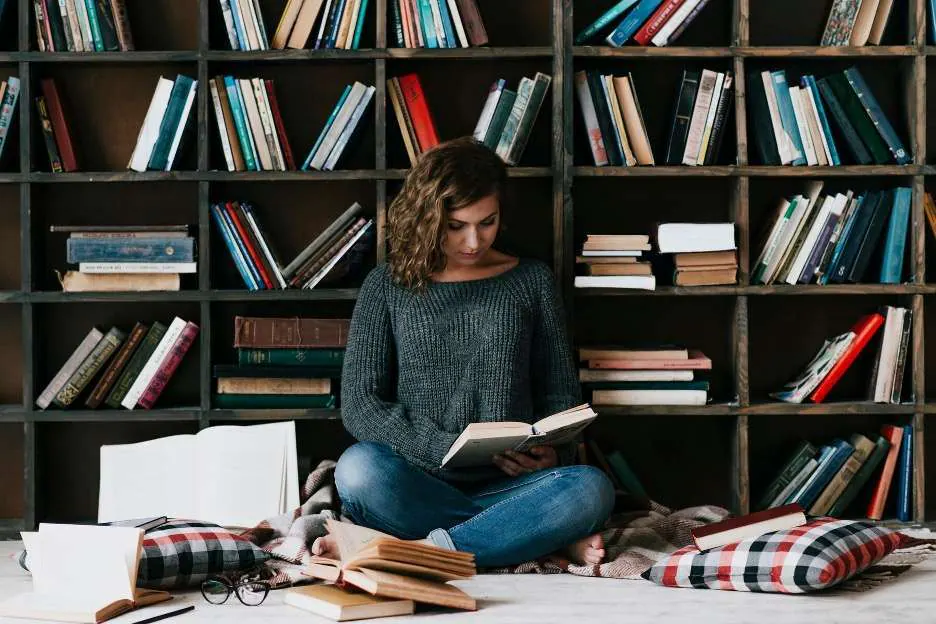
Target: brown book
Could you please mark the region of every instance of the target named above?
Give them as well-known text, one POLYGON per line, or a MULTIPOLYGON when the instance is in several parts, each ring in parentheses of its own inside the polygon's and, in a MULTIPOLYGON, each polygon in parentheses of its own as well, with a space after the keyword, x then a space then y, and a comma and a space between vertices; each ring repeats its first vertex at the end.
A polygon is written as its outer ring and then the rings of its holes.
POLYGON ((336 621, 344 621, 401 615, 414 614, 414 601, 406 599, 383 598, 349 588, 344 588, 331 584, 318 584, 291 587, 285 591, 284 603, 336 621))
POLYGON ((632 256, 576 256, 576 263, 589 265, 600 264, 630 264, 639 262, 638 257, 632 256))
POLYGON ((95 409, 99 407, 128 363, 132 355, 141 342, 148 329, 146 324, 137 322, 113 359, 105 370, 98 382, 87 399, 85 403, 88 408, 95 409))
POLYGON ((651 246, 649 242, 649 236, 645 235, 612 235, 608 236, 594 235, 589 235, 583 244, 583 250, 603 250, 612 251, 617 250, 638 251, 651 250, 651 246))
POLYGON ((302 49, 305 47, 313 28, 320 9, 322 5, 323 0, 304 0, 298 16, 296 20, 287 42, 286 47, 296 49, 302 49))
POLYGON ((674 283, 678 286, 724 285, 728 285, 735 284, 737 280, 737 270, 734 266, 730 268, 690 271, 685 271, 677 270, 674 277, 674 283))
POLYGON ((273 37, 269 44, 272 49, 284 49, 289 36, 297 20, 303 0, 287 0, 273 37))
POLYGON ((408 113, 402 99, 402 95, 396 78, 392 78, 387 80, 388 86, 387 90, 400 129, 406 151, 412 166, 416 163, 419 151, 418 147, 418 143, 415 139, 408 117, 408 113))
POLYGON ((78 271, 67 271, 63 276, 57 272, 63 292, 111 292, 176 291, 180 290, 180 275, 176 273, 85 273, 78 271))
POLYGON ((315 395, 331 393, 331 379, 300 378, 251 377, 227 377, 218 378, 218 394, 254 394, 315 395))
POLYGON ((246 166, 243 154, 237 133, 232 111, 225 84, 222 76, 216 76, 213 80, 219 95, 219 97, 224 125, 228 138, 236 171, 246 171, 246 166))
POLYGON ((55 83, 52 79, 43 79, 40 84, 44 96, 56 143, 61 158, 62 166, 65 172, 76 172, 78 168, 69 131, 58 92, 55 83))
POLYGON ((350 320, 337 318, 326 319, 318 318, 248 317, 236 316, 234 330, 234 347, 242 348, 342 348, 346 346, 350 320))
POLYGON ((699 550, 706 550, 734 543, 750 537, 757 537, 771 532, 789 529, 804 525, 807 520, 802 507, 796 503, 790 504, 729 519, 716 523, 695 528, 691 530, 693 541, 699 550))
POLYGON ((110 0, 110 4, 114 19, 119 45, 121 51, 132 51, 135 49, 128 18, 125 4, 125 0, 110 0))
POLYGON ((737 264, 714 264, 710 265, 698 265, 679 267, 677 270, 678 273, 684 273, 719 270, 733 270, 737 268, 737 264))
POLYGON ((652 267, 647 263, 634 263, 612 264, 597 264, 588 266, 587 271, 589 275, 652 275, 652 267))
POLYGON ((692 266, 719 265, 737 264, 736 254, 734 250, 726 250, 724 251, 704 252, 682 253, 673 254, 675 266, 679 268, 692 266))
POLYGON ((455 0, 468 41, 473 46, 482 46, 488 44, 488 37, 475 0, 455 0))

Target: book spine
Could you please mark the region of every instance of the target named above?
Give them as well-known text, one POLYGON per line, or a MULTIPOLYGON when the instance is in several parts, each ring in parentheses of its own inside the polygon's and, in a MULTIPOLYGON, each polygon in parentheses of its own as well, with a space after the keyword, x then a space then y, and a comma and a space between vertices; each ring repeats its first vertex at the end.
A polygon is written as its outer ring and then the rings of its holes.
POLYGON ((298 277, 302 288, 313 288, 327 273, 353 246, 365 232, 368 227, 372 224, 372 220, 361 219, 328 249, 298 277))
POLYGON ((835 517, 842 517, 867 482, 885 457, 890 446, 889 442, 883 437, 879 436, 874 448, 867 460, 863 463, 858 472, 829 510, 828 515, 835 517))
POLYGON ((108 51, 116 51, 120 49, 114 17, 111 6, 108 0, 96 0, 98 23, 101 33, 103 50, 108 51))
POLYGON ((238 366, 265 365, 290 366, 313 366, 342 368, 344 357, 344 350, 335 349, 295 348, 237 348, 238 366))
MULTIPOLYGON (((589 70, 585 72, 585 77, 593 105, 594 104, 598 123, 610 166, 620 166, 624 164, 624 157, 622 147, 616 137, 616 133, 608 99, 603 88, 601 75, 597 71, 589 70)), ((518 101, 523 93, 523 86, 522 83, 517 97, 518 101)), ((517 104, 513 105, 516 109, 517 104)))
POLYGON ((91 35, 95 51, 104 51, 104 46, 102 32, 97 13, 96 0, 85 0, 86 4, 86 10, 88 18, 91 35))
POLYGON ((309 152, 302 166, 302 170, 307 171, 311 166, 316 154, 323 143, 333 124, 335 123, 339 113, 343 107, 345 102, 351 93, 352 85, 346 85, 342 93, 321 130, 315 142, 309 152))
POLYGON ((458 40, 456 47, 461 47, 465 48, 469 47, 469 43, 466 31, 457 5, 456 0, 447 0, 449 12, 452 16, 452 19, 458 40))
POLYGON ((177 151, 180 145, 191 115, 190 114, 195 98, 196 90, 198 85, 197 81, 192 81, 184 95, 184 101, 181 116, 176 126, 172 130, 171 135, 171 141, 164 171, 171 171, 177 151))
POLYGON ((236 51, 240 49, 237 28, 236 28, 230 0, 219 0, 223 18, 231 49, 236 51))
POLYGON ((597 113, 588 84, 585 70, 579 70, 574 76, 576 96, 578 100, 583 122, 586 132, 595 166, 604 166, 610 164, 599 125, 597 113))
POLYGON ((285 163, 286 170, 295 170, 296 167, 293 154, 286 133, 283 120, 280 111, 272 80, 265 80, 264 84, 270 109, 285 163))
POLYGON ((92 351, 105 334, 98 329, 93 327, 72 353, 54 377, 44 389, 36 401, 36 405, 43 409, 47 408, 60 390, 82 362, 92 351))
POLYGON ((96 344, 94 348, 65 383, 55 396, 52 402, 60 407, 67 407, 72 404, 77 397, 121 344, 126 337, 125 333, 114 327, 96 344))
POLYGON ((323 164, 323 170, 333 170, 344 150, 357 128, 361 125, 360 121, 368 107, 372 99, 375 92, 375 86, 368 86, 355 108, 344 128, 336 140, 333 148, 323 164))
POLYGON ((865 109, 858 94, 853 88, 844 74, 833 74, 827 78, 831 87, 847 117, 864 144, 870 152, 876 164, 886 164, 892 161, 892 154, 865 109))
POLYGON ((110 4, 116 29, 119 46, 121 51, 131 51, 135 50, 134 44, 130 28, 129 21, 124 0, 110 0, 110 4))
POLYGON ((70 263, 124 261, 137 260, 149 262, 194 262, 194 238, 138 239, 128 241, 117 239, 103 239, 69 238, 66 243, 67 256, 66 261, 70 263))
POLYGON ((470 45, 475 46, 482 46, 487 45, 489 41, 487 33, 477 5, 476 0, 456 0, 456 4, 470 45))
POLYGON ((696 165, 700 150, 708 112, 710 108, 720 74, 709 70, 703 70, 699 84, 698 93, 695 100, 687 134, 686 144, 680 163, 688 165, 696 165))
POLYGON ((166 359, 172 347, 181 334, 186 325, 185 321, 179 317, 175 317, 164 335, 142 368, 121 402, 122 406, 130 410, 136 407, 140 398, 158 370, 166 359))
POLYGON ((820 403, 824 399, 861 351, 877 330, 883 323, 883 317, 879 314, 870 314, 853 330, 856 334, 854 339, 847 349, 836 362, 822 381, 810 396, 810 400, 815 403, 820 403))
POLYGON ((226 208, 231 220, 234 224, 239 237, 243 242, 267 290, 277 286, 272 268, 265 263, 265 259, 261 251, 259 243, 250 227, 245 215, 238 202, 226 202, 226 208))
POLYGON ((239 143, 244 160, 246 170, 259 170, 247 128, 245 117, 245 113, 241 105, 239 94, 239 90, 232 76, 223 76, 224 83, 239 143))
POLYGON ((157 137, 146 168, 153 170, 164 170, 167 165, 171 143, 177 127, 181 121, 187 98, 193 81, 189 77, 178 75, 171 90, 168 103, 158 128, 157 137))
POLYGON ((217 386, 217 394, 252 394, 277 395, 281 394, 292 395, 321 395, 331 393, 332 388, 331 379, 309 378, 301 378, 243 377, 227 377, 218 379, 217 386))
POLYGON ((483 141, 486 131, 490 124, 499 98, 503 90, 506 86, 506 80, 502 79, 497 79, 489 88, 488 95, 472 134, 473 138, 479 141, 483 141))
POLYGON ((46 106, 46 99, 42 96, 36 97, 36 103, 43 135, 44 141, 50 164, 51 171, 54 173, 59 173, 63 171, 62 163, 55 140, 52 126, 46 106))
POLYGON ((98 408, 116 382, 130 360, 131 356, 135 351, 142 341, 147 330, 147 325, 137 322, 118 352, 112 360, 91 392, 85 403, 88 408, 93 409, 98 408))
POLYGON ((819 92, 823 99, 850 149, 855 160, 860 164, 870 164, 872 160, 871 156, 845 112, 827 77, 817 81, 819 92))
POLYGON ((644 46, 648 46, 653 38, 673 15, 685 2, 685 0, 667 0, 660 5, 652 15, 640 28, 634 35, 634 41, 640 45, 644 46))
POLYGON ((12 122, 12 118, 15 111, 20 89, 20 79, 12 76, 8 80, 7 87, 0 105, 0 155, 1 157, 6 143, 6 139, 12 122))
POLYGON ((44 3, 40 0, 33 0, 33 7, 35 18, 36 35, 39 51, 43 52, 51 50, 51 45, 46 35, 47 30, 47 22, 44 9, 44 3))
POLYGON ((266 97, 266 91, 261 79, 255 78, 250 81, 253 88, 253 94, 256 101, 258 111, 265 142, 270 154, 272 163, 270 169, 285 171, 285 163, 279 148, 278 140, 276 130, 273 123, 272 116, 266 97))
POLYGON ((896 404, 900 404, 903 383, 905 374, 907 353, 912 325, 911 320, 913 312, 909 309, 905 309, 904 314, 904 324, 903 324, 895 369, 890 402, 896 404))
POLYGON ((344 319, 255 317, 234 316, 234 347, 259 348, 342 348, 346 347, 349 321, 344 319))
POLYGON ((635 34, 640 27, 662 3, 664 0, 641 0, 616 28, 606 37, 606 42, 610 45, 616 47, 621 47, 635 34))
POLYGON ((822 490, 828 485, 831 480, 841 469, 854 452, 854 448, 848 443, 842 440, 838 440, 835 445, 835 449, 827 461, 821 463, 802 490, 797 495, 793 502, 799 503, 804 509, 811 509, 822 490))
POLYGON ((285 277, 283 277, 280 265, 276 259, 272 250, 268 244, 266 238, 259 225, 253 213, 253 209, 250 204, 241 202, 239 206, 247 221, 249 227, 260 246, 263 257, 266 263, 280 288, 286 289, 285 277))
POLYGON ((896 163, 900 165, 908 164, 911 160, 902 143, 861 74, 857 68, 852 67, 845 70, 844 75, 853 92, 862 105, 869 118, 885 143, 896 163))
POLYGON ((174 343, 168 355, 156 371, 140 397, 137 404, 145 409, 151 409, 178 367, 185 355, 192 345, 199 331, 199 327, 191 322, 187 322, 179 337, 174 343))
POLYGON ((312 169, 322 170, 329 155, 334 148, 339 136, 347 125, 354 111, 367 89, 362 83, 356 81, 353 85, 334 121, 329 127, 309 164, 312 169))
POLYGON ((808 461, 816 456, 817 450, 810 442, 802 441, 794 452, 781 472, 769 486, 757 505, 757 509, 762 510, 767 508, 770 504, 779 494, 799 473, 808 462, 808 461))
POLYGON ((431 113, 417 74, 407 74, 399 77, 399 83, 405 104, 410 114, 413 123, 413 127, 419 143, 421 153, 438 144, 439 140, 431 113))
POLYGON ((683 9, 691 5, 694 6, 684 14, 681 9, 668 21, 652 40, 653 44, 659 47, 665 46, 678 39, 711 0, 689 0, 683 5, 683 9))
POLYGON ((600 31, 634 5, 639 0, 621 0, 604 13, 594 22, 577 34, 574 41, 574 45, 581 45, 600 31))
MULTIPOLYGON (((496 148, 508 119, 517 95, 515 91, 505 88, 498 101, 491 122, 488 127, 483 141, 484 145, 493 150, 496 148)), ((408 109, 403 105, 404 116, 408 118, 408 109)), ((412 126, 411 122, 408 126, 412 126)))
POLYGON ((220 96, 215 79, 209 79, 209 89, 211 96, 220 140, 222 147, 222 151, 228 171, 235 171, 235 164, 229 137, 225 125, 224 114, 222 109, 220 96))
POLYGON ((527 144, 535 122, 551 82, 551 77, 538 71, 534 81, 529 99, 523 111, 512 141, 508 149, 506 159, 508 164, 513 165, 518 164, 527 144))
POLYGON ((79 271, 86 273, 132 273, 136 274, 149 273, 195 273, 197 269, 197 262, 165 262, 119 261, 105 262, 79 262, 79 271))
POLYGON ((667 165, 680 165, 686 144, 691 117, 701 74, 697 71, 684 70, 674 107, 673 122, 670 130, 665 159, 667 165))
POLYGON ((457 48, 459 46, 453 26, 452 22, 452 18, 448 10, 447 4, 446 0, 432 0, 437 4, 439 17, 442 24, 446 45, 449 48, 457 48))
POLYGON ((389 0, 391 11, 391 21, 392 29, 394 33, 397 47, 402 48, 407 47, 405 44, 403 20, 402 12, 400 6, 399 0, 389 0))
POLYGON ((266 287, 258 268, 253 263, 247 248, 246 243, 241 237, 232 218, 228 211, 225 203, 218 204, 220 217, 224 220, 227 230, 231 235, 231 239, 239 251, 239 257, 243 260, 243 265, 250 276, 255 289, 265 289, 266 287))
POLYGON ((830 165, 835 166, 841 165, 840 157, 835 142, 826 110, 819 92, 819 88, 814 76, 809 75, 801 78, 801 83, 807 87, 808 94, 812 101, 819 121, 823 140, 829 154, 830 165))
POLYGON ((903 435, 902 446, 899 458, 899 467, 897 497, 897 519, 902 522, 908 522, 911 518, 911 502, 913 462, 913 428, 910 424, 903 427, 903 435))
POLYGON ((288 408, 295 409, 329 409, 335 407, 336 399, 333 394, 319 395, 286 395, 218 394, 214 397, 214 407, 221 409, 284 409, 288 408))
POLYGON ((874 444, 868 439, 863 436, 853 436, 851 440, 855 451, 850 455, 841 468, 835 474, 809 509, 810 515, 819 516, 827 514, 833 503, 844 491, 847 486, 855 477, 863 464, 867 460, 874 448, 874 444))
POLYGON ((793 153, 792 165, 806 165, 805 151, 801 137, 801 132, 797 123, 790 92, 784 70, 771 72, 771 84, 776 98, 783 131, 790 143, 793 153))
POLYGON ((56 85, 52 79, 43 79, 40 84, 47 107, 49 120, 51 124, 55 142, 61 155, 61 165, 64 171, 71 172, 78 169, 68 126, 66 122, 63 109, 56 85))
POLYGON ((899 284, 902 278, 907 232, 909 222, 912 191, 908 186, 895 189, 895 198, 891 212, 885 244, 879 280, 883 284, 899 284))
POLYGON ((222 209, 217 203, 211 206, 210 211, 214 221, 222 236, 234 263, 242 278, 246 287, 250 290, 257 290, 258 288, 245 264, 239 247, 234 239, 234 233, 230 231, 225 218, 222 215, 222 209))
POLYGON ((123 399, 145 364, 166 332, 167 327, 159 322, 154 322, 146 334, 139 348, 135 351, 126 367, 111 390, 105 402, 109 407, 119 408, 123 399))

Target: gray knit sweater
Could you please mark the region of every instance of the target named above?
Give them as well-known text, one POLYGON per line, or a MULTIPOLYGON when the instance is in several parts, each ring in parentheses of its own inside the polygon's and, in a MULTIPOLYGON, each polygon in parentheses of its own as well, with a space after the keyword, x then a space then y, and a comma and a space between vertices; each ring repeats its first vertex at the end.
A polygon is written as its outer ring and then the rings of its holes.
MULTIPOLYGON (((581 391, 564 327, 564 322, 551 271, 540 261, 522 259, 514 268, 494 277, 458 282, 431 282, 421 294, 393 283, 388 265, 378 266, 367 276, 361 288, 351 322, 341 385, 342 416, 345 427, 357 440, 384 442, 413 464, 447 480, 475 480, 505 475, 494 466, 477 469, 439 470, 442 459, 459 434, 471 422, 510 421, 531 422, 580 403, 581 391)), ((562 464, 570 463, 574 453, 574 444, 558 450, 562 464)))

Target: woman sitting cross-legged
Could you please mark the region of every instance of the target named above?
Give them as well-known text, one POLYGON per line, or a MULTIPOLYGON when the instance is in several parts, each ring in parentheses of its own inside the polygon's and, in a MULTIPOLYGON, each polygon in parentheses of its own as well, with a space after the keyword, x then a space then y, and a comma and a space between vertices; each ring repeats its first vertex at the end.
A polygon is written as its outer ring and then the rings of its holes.
MULTIPOLYGON (((495 153, 469 137, 444 143, 422 155, 389 208, 387 225, 388 261, 366 276, 353 312, 342 377, 341 393, 343 426, 359 441, 340 456, 334 475, 344 514, 356 523, 405 539, 424 540, 439 546, 474 553, 478 567, 511 565, 556 553, 578 563, 597 564, 605 555, 599 532, 612 511, 614 487, 602 472, 590 466, 574 465, 575 445, 534 447, 529 453, 504 452, 483 468, 441 469, 442 458, 465 427, 472 422, 517 421, 530 422, 581 403, 580 390, 551 271, 542 262, 509 256, 492 247, 501 227, 506 181, 506 167, 495 153)), ((334 546, 328 537, 317 539, 312 552, 330 555, 334 546)))

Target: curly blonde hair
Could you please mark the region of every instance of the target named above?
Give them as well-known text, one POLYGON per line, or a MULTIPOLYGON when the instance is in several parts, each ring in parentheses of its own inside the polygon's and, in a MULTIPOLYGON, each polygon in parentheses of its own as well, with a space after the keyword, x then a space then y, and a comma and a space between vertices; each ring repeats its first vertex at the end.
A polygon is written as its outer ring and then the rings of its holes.
POLYGON ((446 261, 443 248, 448 213, 474 203, 493 194, 497 194, 501 211, 505 204, 506 166, 497 154, 472 137, 462 137, 441 143, 423 154, 408 174, 401 190, 389 207, 385 231, 389 248, 387 260, 393 280, 399 284, 417 291, 424 289, 430 275, 443 269, 446 261))

